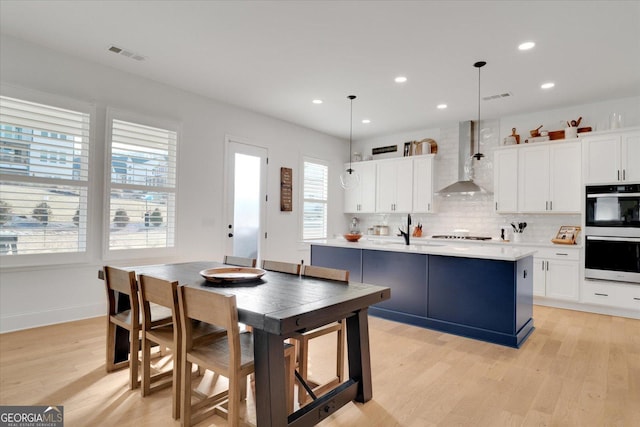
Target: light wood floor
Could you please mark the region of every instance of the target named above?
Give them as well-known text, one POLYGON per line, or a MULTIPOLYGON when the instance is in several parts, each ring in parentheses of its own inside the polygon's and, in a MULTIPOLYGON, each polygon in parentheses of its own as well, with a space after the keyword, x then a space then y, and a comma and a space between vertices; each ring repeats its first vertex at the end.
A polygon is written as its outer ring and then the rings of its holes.
MULTIPOLYGON (((321 424, 326 427, 351 426, 420 426, 640 426, 640 321, 616 317, 534 306, 535 331, 522 348, 518 350, 370 317, 374 399, 366 404, 349 404, 321 424)), ((170 388, 143 399, 138 391, 128 391, 126 370, 106 375, 104 366, 105 330, 104 319, 98 318, 0 335, 0 405, 64 405, 66 426, 175 426, 180 424, 171 419, 170 388)), ((312 348, 312 368, 321 373, 325 367, 318 364, 332 349, 331 340, 312 348)), ((201 423, 202 426, 225 426, 227 421, 215 416, 201 423)), ((248 397, 245 416, 255 423, 252 396, 248 397)))

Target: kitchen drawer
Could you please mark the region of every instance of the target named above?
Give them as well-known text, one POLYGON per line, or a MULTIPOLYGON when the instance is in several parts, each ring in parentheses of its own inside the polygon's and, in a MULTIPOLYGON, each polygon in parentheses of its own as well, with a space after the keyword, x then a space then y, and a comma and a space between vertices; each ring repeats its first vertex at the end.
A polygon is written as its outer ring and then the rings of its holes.
POLYGON ((636 309, 640 311, 640 285, 626 284, 611 282, 584 280, 582 290, 582 302, 630 309, 636 309))
POLYGON ((566 248, 558 246, 560 247, 546 248, 537 248, 536 247, 537 251, 534 255, 535 258, 542 258, 564 260, 573 260, 578 261, 580 257, 580 248, 566 248))

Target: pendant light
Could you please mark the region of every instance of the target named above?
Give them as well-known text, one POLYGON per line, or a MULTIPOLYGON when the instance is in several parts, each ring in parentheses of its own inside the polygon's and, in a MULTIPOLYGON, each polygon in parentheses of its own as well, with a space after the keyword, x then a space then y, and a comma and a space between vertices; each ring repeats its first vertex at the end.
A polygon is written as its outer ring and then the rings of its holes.
POLYGON ((340 175, 340 179, 342 188, 346 190, 356 188, 359 184, 360 178, 356 171, 352 169, 352 139, 353 117, 353 100, 357 97, 354 95, 350 95, 347 97, 350 101, 350 124, 349 147, 349 167, 340 175))
POLYGON ((480 72, 482 67, 486 65, 486 61, 479 61, 473 64, 478 70, 478 110, 477 133, 476 146, 477 152, 472 156, 477 160, 481 160, 484 156, 484 154, 480 153, 480 127, 481 129, 480 122, 480 111, 481 95, 480 91, 481 87, 481 79, 480 72))

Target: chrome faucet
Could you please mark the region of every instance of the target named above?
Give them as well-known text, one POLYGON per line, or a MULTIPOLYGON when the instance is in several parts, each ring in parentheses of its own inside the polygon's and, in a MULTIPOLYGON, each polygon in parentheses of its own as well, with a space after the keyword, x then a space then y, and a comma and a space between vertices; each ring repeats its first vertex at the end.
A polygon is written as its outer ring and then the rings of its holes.
POLYGON ((411 226, 411 216, 409 213, 407 216, 407 231, 405 232, 401 229, 399 229, 401 234, 404 238, 405 242, 405 245, 410 245, 410 238, 411 230, 410 232, 411 226))

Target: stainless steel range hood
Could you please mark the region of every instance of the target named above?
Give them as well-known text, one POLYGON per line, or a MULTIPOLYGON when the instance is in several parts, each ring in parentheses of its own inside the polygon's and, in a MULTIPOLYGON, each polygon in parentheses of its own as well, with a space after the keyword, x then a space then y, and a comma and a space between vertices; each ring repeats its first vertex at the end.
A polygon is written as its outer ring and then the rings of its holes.
POLYGON ((465 164, 467 160, 473 153, 475 129, 477 122, 471 121, 459 122, 459 142, 458 165, 458 181, 434 193, 441 196, 460 195, 491 194, 491 193, 478 185, 470 178, 467 175, 465 171, 465 164))

